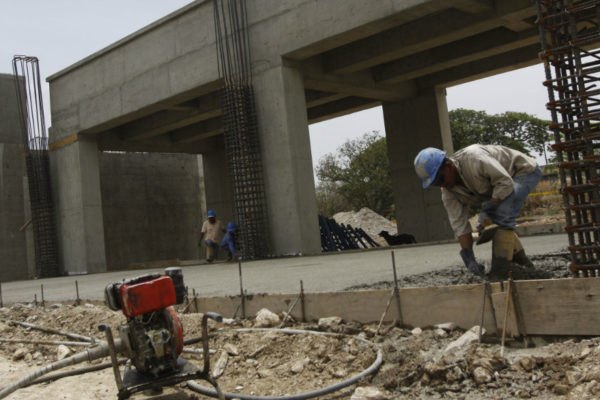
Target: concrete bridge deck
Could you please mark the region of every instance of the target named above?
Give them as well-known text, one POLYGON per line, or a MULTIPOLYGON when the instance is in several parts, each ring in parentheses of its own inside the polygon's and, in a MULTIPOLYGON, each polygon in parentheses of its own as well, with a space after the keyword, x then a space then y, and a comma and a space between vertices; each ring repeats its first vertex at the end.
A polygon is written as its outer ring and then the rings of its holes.
MULTIPOLYGON (((299 293, 299 281, 303 280, 305 292, 325 292, 338 291, 353 285, 369 284, 392 279, 391 250, 386 248, 362 251, 243 262, 243 284, 248 294, 269 293, 299 293)), ((75 283, 77 279, 81 298, 87 300, 102 300, 105 284, 148 273, 164 271, 156 268, 152 269, 113 272, 45 279, 2 283, 2 296, 5 303, 32 301, 35 293, 40 300, 40 285, 44 284, 44 296, 46 301, 66 301, 75 299, 75 283)), ((464 268, 458 253, 458 245, 454 242, 394 247, 397 271, 400 276, 416 274, 438 270, 454 265, 458 268, 464 268)), ((238 267, 236 263, 219 263, 215 264, 200 264, 183 267, 185 284, 191 289, 195 289, 200 297, 239 295, 238 267)), ((564 233, 524 237, 520 238, 529 255, 561 251, 567 247, 567 237, 564 233)), ((481 261, 490 263, 491 245, 475 246, 476 255, 481 261)))

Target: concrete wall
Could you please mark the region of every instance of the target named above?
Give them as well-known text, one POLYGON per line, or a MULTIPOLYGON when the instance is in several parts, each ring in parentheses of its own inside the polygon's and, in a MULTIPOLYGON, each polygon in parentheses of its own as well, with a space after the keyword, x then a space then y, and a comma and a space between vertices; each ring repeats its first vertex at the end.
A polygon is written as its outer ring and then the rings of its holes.
POLYGON ((20 227, 27 221, 24 199, 24 184, 26 177, 26 172, 24 158, 24 152, 18 115, 18 109, 13 76, 6 74, 0 74, 0 281, 27 279, 28 275, 26 241, 26 230, 19 231, 20 227))
POLYGON ((197 156, 177 154, 139 153, 100 153, 100 174, 106 255, 106 262, 108 269, 117 269, 135 263, 175 259, 198 259, 198 239, 204 212, 201 208, 198 163, 197 156))

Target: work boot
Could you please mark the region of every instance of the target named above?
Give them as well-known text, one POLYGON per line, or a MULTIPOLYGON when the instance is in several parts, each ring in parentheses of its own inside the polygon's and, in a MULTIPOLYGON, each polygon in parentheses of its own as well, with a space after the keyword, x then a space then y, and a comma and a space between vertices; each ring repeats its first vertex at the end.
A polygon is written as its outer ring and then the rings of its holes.
POLYGON ((534 268, 534 265, 530 259, 526 255, 523 247, 518 236, 515 232, 515 244, 514 248, 513 261, 518 264, 530 268, 534 268))
POLYGON ((494 235, 492 242, 492 269, 499 268, 504 269, 510 266, 510 264, 513 260, 515 251, 516 233, 512 230, 498 229, 494 235))

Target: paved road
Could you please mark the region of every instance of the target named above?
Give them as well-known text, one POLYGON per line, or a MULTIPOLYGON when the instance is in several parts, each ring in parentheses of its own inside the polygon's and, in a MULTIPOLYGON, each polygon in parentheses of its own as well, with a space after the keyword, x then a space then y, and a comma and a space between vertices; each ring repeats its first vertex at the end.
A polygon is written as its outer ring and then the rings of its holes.
MULTIPOLYGON (((243 263, 243 284, 248 293, 298 293, 301 279, 306 292, 318 292, 337 291, 353 285, 366 284, 393 279, 390 248, 373 250, 300 257, 264 260, 243 263)), ((162 269, 146 269, 24 281, 2 283, 2 298, 5 303, 32 301, 35 293, 40 300, 41 283, 44 288, 44 296, 47 301, 65 301, 75 299, 75 280, 78 281, 81 299, 102 300, 104 287, 109 283, 151 272, 162 272, 162 269)), ((394 249, 397 271, 400 276, 433 271, 453 265, 462 267, 457 242, 449 243, 416 245, 411 247, 401 246, 394 249)), ((237 264, 229 263, 192 265, 183 267, 185 284, 190 288, 194 288, 200 297, 207 297, 239 294, 239 276, 237 264)), ((566 234, 521 237, 528 254, 533 255, 564 250, 568 244, 566 234)), ((478 259, 489 262, 491 255, 490 243, 474 248, 478 259)))

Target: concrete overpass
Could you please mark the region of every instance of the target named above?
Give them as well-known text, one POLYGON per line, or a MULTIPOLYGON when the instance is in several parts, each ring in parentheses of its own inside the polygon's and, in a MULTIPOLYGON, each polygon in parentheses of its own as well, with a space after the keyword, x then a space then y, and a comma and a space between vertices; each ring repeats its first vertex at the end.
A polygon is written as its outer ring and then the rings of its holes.
MULTIPOLYGON (((292 253, 314 254, 320 251, 319 233, 308 129, 309 124, 382 104, 396 201, 396 216, 402 231, 412 232, 419 241, 447 239, 452 236, 438 190, 422 191, 413 171, 412 160, 420 148, 433 145, 453 152, 445 96, 445 87, 537 63, 538 35, 535 21, 535 2, 528 0, 392 0, 382 1, 346 0, 256 0, 247 2, 251 59, 264 173, 271 246, 276 255, 292 253)), ((57 198, 61 254, 64 271, 72 273, 105 271, 106 266, 98 168, 98 151, 174 152, 203 154, 207 206, 215 209, 225 219, 231 219, 233 199, 223 145, 219 89, 222 85, 218 73, 212 0, 198 0, 50 77, 51 113, 51 155, 57 198)))

